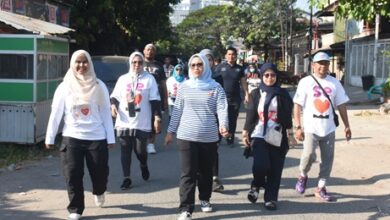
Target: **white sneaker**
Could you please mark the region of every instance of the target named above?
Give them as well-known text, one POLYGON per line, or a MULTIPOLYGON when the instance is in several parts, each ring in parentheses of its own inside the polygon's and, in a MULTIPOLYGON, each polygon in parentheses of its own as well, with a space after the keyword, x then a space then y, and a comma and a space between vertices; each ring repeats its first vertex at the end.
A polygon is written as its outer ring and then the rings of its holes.
POLYGON ((186 211, 182 212, 179 216, 177 220, 192 220, 192 216, 190 212, 186 211))
POLYGON ((81 215, 77 213, 70 213, 68 217, 68 220, 79 220, 81 217, 81 215))
POLYGON ((156 152, 154 144, 150 143, 147 145, 147 153, 151 154, 155 154, 156 152))
POLYGON ((94 201, 96 206, 98 207, 102 207, 105 201, 105 195, 104 193, 100 195, 94 195, 94 201))
POLYGON ((202 212, 212 212, 212 207, 209 201, 204 200, 200 200, 200 204, 202 212))

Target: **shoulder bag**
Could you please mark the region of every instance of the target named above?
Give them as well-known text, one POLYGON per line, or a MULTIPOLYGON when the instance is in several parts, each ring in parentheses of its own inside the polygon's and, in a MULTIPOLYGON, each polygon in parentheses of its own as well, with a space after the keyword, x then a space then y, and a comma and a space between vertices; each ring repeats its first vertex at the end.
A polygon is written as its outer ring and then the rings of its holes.
MULTIPOLYGON (((276 147, 280 147, 281 145, 283 135, 282 132, 282 126, 280 125, 275 125, 271 127, 267 127, 267 129, 266 133, 264 137, 264 139, 267 143, 272 145, 276 147)), ((265 124, 264 126, 266 126, 265 124)))

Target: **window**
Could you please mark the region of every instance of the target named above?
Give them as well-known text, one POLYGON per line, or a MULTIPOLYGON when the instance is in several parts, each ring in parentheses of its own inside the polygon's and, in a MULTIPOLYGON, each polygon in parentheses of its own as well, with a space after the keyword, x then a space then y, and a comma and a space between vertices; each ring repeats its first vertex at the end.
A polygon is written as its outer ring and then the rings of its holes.
POLYGON ((33 79, 33 55, 27 54, 0 54, 0 79, 33 79))

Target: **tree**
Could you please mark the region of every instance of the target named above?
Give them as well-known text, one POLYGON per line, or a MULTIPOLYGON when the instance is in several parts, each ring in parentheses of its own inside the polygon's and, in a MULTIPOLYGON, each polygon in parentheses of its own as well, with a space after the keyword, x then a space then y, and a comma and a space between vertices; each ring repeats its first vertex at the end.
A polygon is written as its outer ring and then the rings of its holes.
POLYGON ((188 57, 197 52, 205 48, 212 49, 216 55, 221 55, 225 52, 225 48, 222 42, 225 37, 225 32, 226 28, 224 25, 223 20, 227 15, 223 12, 225 12, 225 8, 230 6, 209 6, 191 13, 179 24, 176 28, 177 39, 178 43, 176 47, 176 51, 180 52, 183 56, 188 57))
POLYGON ((169 14, 172 10, 171 5, 176 4, 181 0, 147 0, 149 1, 141 0, 114 0, 113 3, 114 11, 116 15, 115 23, 126 33, 130 41, 134 42, 136 46, 142 48, 145 44, 167 39, 172 35, 170 25, 169 14))
POLYGON ((170 27, 169 14, 171 11, 171 4, 177 4, 179 0, 101 0, 90 1, 86 0, 78 0, 73 3, 71 10, 71 27, 77 31, 71 36, 76 40, 77 46, 88 50, 93 54, 118 54, 127 55, 135 49, 142 49, 145 44, 162 40, 169 40, 172 33, 170 27))
MULTIPOLYGON (((372 21, 375 19, 375 15, 378 14, 382 16, 390 18, 390 0, 338 0, 337 5, 336 11, 336 15, 345 18, 352 18, 357 20, 361 20, 372 21)), ((311 5, 321 9, 328 4, 328 0, 309 0, 311 5)))
MULTIPOLYGON (((263 50, 265 53, 265 59, 267 59, 267 55, 270 45, 281 43, 283 52, 286 48, 286 43, 288 28, 298 15, 296 10, 293 11, 293 17, 291 20, 291 11, 290 6, 297 0, 254 0, 250 1, 246 0, 233 0, 235 7, 228 8, 229 12, 225 13, 230 15, 226 21, 228 25, 230 33, 236 38, 240 37, 244 39, 244 43, 247 48, 252 48, 256 50, 263 50)), ((297 26, 294 24, 292 29, 297 31, 297 28, 302 28, 302 26, 297 26)))

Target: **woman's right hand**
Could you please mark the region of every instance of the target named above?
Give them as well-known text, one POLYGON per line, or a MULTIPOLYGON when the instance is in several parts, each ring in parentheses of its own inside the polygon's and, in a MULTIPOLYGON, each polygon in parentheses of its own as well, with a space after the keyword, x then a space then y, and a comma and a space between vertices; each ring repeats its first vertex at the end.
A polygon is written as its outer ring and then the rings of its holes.
POLYGON ((173 133, 170 133, 168 132, 165 137, 165 145, 168 146, 171 142, 172 144, 173 138, 173 133))
POLYGON ((52 149, 54 145, 50 144, 45 144, 45 149, 50 150, 48 149, 52 149))
POLYGON ((113 104, 111 106, 111 111, 112 117, 116 118, 118 113, 116 106, 113 104))
POLYGON ((242 134, 242 138, 243 142, 246 147, 250 147, 250 143, 249 136, 248 132, 245 130, 243 130, 242 134))
POLYGON ((303 128, 298 128, 300 129, 296 129, 295 134, 295 138, 300 141, 304 141, 304 133, 302 129, 303 128))

